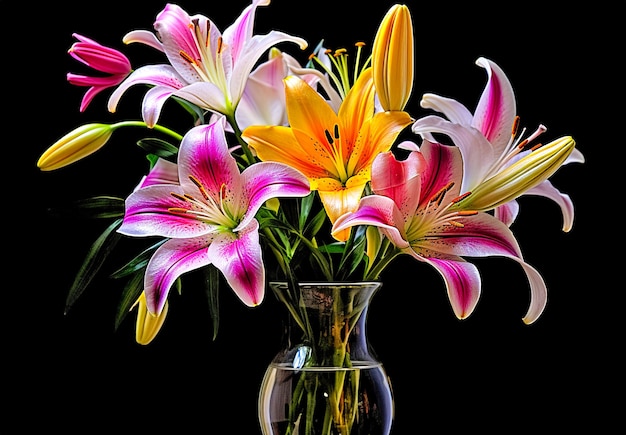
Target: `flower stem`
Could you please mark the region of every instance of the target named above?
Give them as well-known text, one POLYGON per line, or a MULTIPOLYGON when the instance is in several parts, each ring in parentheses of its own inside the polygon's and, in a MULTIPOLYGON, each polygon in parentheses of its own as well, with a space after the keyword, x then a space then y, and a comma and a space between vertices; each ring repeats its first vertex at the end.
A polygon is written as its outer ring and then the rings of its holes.
MULTIPOLYGON (((131 126, 140 127, 150 128, 145 122, 141 121, 122 121, 111 125, 111 129, 118 129, 118 128, 131 126)), ((166 127, 162 126, 156 123, 151 129, 163 133, 172 137, 178 140, 178 141, 182 140, 183 136, 176 132, 166 127)))

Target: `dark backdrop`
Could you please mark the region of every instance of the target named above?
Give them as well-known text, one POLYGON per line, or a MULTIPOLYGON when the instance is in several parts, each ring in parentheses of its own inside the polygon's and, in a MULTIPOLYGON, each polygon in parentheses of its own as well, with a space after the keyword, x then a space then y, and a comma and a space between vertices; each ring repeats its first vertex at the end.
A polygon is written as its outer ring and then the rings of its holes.
MULTIPOLYGON (((613 7, 548 9, 522 3, 508 7, 409 1, 415 26, 416 78, 411 109, 415 117, 423 114, 418 104, 421 93, 432 92, 456 98, 473 109, 487 77, 473 61, 483 55, 503 67, 513 84, 523 125, 532 130, 541 122, 549 127, 544 140, 572 134, 588 161, 583 165, 567 165, 553 177, 554 184, 574 199, 577 215, 572 232, 562 233, 560 211, 553 203, 537 198, 523 198, 521 215, 513 228, 527 261, 544 275, 550 294, 545 314, 534 324, 526 327, 521 320, 530 299, 525 275, 516 263, 502 258, 477 261, 483 277, 483 295, 472 317, 462 322, 453 317, 441 279, 432 268, 404 258, 386 271, 384 288, 375 298, 369 321, 370 338, 392 381, 397 404, 394 434, 449 433, 470 429, 518 433, 536 428, 597 427, 608 425, 615 412, 606 396, 621 395, 623 375, 613 371, 623 340, 614 308, 625 284, 610 260, 623 242, 616 202, 605 199, 620 186, 611 165, 620 157, 622 112, 612 112, 623 90, 612 63, 618 49, 613 7)), ((65 298, 72 279, 91 242, 104 228, 75 219, 55 220, 45 210, 80 197, 108 193, 126 195, 138 180, 130 168, 144 158, 134 144, 142 132, 109 143, 99 154, 58 172, 41 173, 34 164, 41 153, 67 130, 84 123, 114 119, 105 109, 106 95, 99 95, 83 115, 77 111, 84 91, 66 83, 65 74, 80 68, 66 53, 74 31, 119 48, 122 36, 131 29, 148 28, 165 3, 156 1, 133 3, 112 0, 87 6, 83 1, 47 2, 38 6, 0 0, 7 15, 4 57, 5 82, 4 147, 12 155, 5 172, 5 241, 5 342, 10 412, 20 427, 56 429, 68 433, 124 429, 257 435, 256 395, 264 370, 279 345, 279 308, 270 295, 258 309, 246 309, 229 290, 221 293, 221 325, 216 341, 201 291, 194 291, 192 276, 182 296, 171 299, 171 312, 159 337, 147 348, 134 343, 134 316, 114 332, 113 322, 119 287, 104 278, 95 284, 67 315, 63 315, 65 298)), ((393 2, 275 0, 269 7, 258 9, 256 30, 261 33, 276 28, 334 48, 372 40, 379 22, 393 2)), ((249 2, 241 0, 225 2, 185 0, 179 4, 189 12, 207 14, 223 31, 249 2)), ((119 116, 138 117, 142 89, 123 96, 119 116)), ((127 48, 131 58, 151 50, 133 46, 127 48)))

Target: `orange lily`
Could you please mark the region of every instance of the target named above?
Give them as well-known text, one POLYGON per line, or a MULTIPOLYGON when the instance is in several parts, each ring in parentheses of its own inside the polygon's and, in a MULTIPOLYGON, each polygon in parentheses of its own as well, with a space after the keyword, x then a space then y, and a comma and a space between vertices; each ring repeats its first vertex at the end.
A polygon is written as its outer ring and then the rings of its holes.
MULTIPOLYGON (((406 112, 400 111, 375 113, 375 93, 371 66, 361 73, 336 113, 324 98, 302 79, 291 75, 284 79, 289 126, 250 126, 244 130, 242 136, 261 160, 286 163, 302 172, 310 181, 312 190, 317 190, 331 223, 346 212, 355 210, 366 186, 371 178, 371 166, 374 159, 379 153, 388 151, 403 128, 410 124, 412 120, 406 112)), ((346 241, 349 234, 348 230, 333 235, 337 240, 346 241)))

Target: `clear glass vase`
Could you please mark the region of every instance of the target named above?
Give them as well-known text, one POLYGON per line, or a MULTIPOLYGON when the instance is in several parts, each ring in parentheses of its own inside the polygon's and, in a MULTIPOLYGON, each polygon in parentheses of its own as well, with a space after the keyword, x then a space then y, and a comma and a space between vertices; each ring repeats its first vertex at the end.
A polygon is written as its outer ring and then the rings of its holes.
POLYGON ((259 393, 258 414, 263 435, 389 435, 393 421, 394 405, 390 382, 381 362, 377 358, 369 343, 366 331, 367 312, 373 296, 383 283, 377 282, 301 282, 294 291, 286 282, 271 282, 270 287, 288 311, 283 347, 268 365, 259 393))

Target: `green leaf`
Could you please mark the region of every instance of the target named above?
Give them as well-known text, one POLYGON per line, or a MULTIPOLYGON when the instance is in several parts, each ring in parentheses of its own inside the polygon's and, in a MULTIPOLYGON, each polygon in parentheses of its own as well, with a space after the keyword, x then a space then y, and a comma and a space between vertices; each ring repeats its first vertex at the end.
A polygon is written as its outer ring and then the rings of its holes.
POLYGON ((327 217, 325 210, 322 209, 315 215, 313 219, 311 219, 304 229, 304 236, 310 239, 314 238, 320 230, 326 221, 327 217))
POLYGON ((87 287, 101 268, 105 260, 120 240, 122 235, 116 231, 122 224, 122 219, 117 219, 110 225, 105 230, 92 245, 87 255, 76 276, 66 299, 65 312, 66 314, 87 287))
POLYGON ((143 291, 144 287, 144 270, 137 270, 132 276, 126 284, 123 290, 120 301, 118 305, 115 321, 115 329, 117 330, 120 325, 132 308, 143 291))
POLYGON ((364 259, 366 240, 365 236, 366 232, 366 227, 362 226, 358 226, 353 228, 350 236, 346 242, 343 255, 339 264, 338 270, 342 271, 345 276, 350 276, 358 267, 364 259))
POLYGON ((145 138, 138 141, 136 144, 148 153, 167 159, 170 159, 178 154, 178 147, 173 145, 168 142, 158 138, 145 138))
POLYGON ((204 279, 206 284, 205 289, 209 307, 210 316, 213 322, 213 341, 217 338, 219 326, 219 292, 220 274, 218 269, 212 265, 208 265, 207 267, 202 268, 204 275, 204 279))
POLYGON ((269 228, 273 230, 277 229, 281 229, 289 232, 294 231, 293 227, 282 221, 278 219, 274 218, 263 218, 259 220, 260 229, 269 228))
POLYGON ((56 207, 49 210, 53 216, 60 218, 71 217, 87 218, 92 219, 104 219, 119 218, 124 215, 124 199, 111 196, 97 196, 89 198, 83 199, 72 202, 69 207, 56 207))
POLYGON ((159 241, 150 247, 146 249, 123 266, 111 274, 111 278, 117 279, 132 274, 138 270, 145 269, 146 266, 154 252, 157 248, 167 241, 167 238, 159 241))
POLYGON ((332 254, 341 254, 344 252, 345 248, 345 243, 341 242, 333 242, 335 243, 331 243, 320 246, 319 249, 322 252, 332 254))
POLYGON ((172 98, 178 103, 190 114, 191 114, 195 121, 194 125, 205 124, 204 117, 204 110, 200 108, 196 105, 191 103, 190 102, 179 97, 173 96, 172 98))
POLYGON ((304 228, 308 219, 309 214, 313 207, 315 198, 315 194, 316 193, 312 192, 301 199, 300 204, 300 211, 298 215, 299 217, 299 227, 300 229, 304 228))

